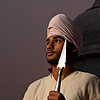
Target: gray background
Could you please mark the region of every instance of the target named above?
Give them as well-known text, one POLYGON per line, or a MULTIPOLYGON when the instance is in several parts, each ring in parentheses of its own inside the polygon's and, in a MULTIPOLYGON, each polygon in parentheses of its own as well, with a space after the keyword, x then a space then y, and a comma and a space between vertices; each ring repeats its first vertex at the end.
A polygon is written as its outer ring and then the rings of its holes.
POLYGON ((73 20, 80 14, 92 6, 95 0, 0 0, 0 100, 22 100, 24 93, 26 90, 29 84, 38 79, 49 74, 48 70, 46 69, 50 67, 50 66, 46 61, 45 52, 46 42, 45 44, 46 36, 46 30, 49 20, 55 15, 59 13, 63 13, 71 19, 73 20))

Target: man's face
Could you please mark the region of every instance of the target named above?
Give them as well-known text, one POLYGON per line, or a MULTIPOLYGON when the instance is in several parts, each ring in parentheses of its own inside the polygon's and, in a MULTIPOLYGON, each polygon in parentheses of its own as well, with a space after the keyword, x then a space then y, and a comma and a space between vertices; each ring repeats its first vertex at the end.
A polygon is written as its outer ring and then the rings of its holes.
POLYGON ((52 65, 57 65, 58 63, 59 58, 63 47, 64 41, 65 40, 61 37, 57 35, 53 35, 49 37, 46 42, 47 42, 46 53, 47 62, 51 64, 52 65))

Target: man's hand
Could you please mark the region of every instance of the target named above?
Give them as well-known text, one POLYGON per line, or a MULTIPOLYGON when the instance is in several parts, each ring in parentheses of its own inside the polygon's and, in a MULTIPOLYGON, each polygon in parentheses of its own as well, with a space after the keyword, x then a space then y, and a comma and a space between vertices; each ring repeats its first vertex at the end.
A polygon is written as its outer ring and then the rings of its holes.
POLYGON ((46 98, 49 100, 66 100, 62 93, 60 93, 56 91, 50 91, 49 94, 50 95, 46 98))

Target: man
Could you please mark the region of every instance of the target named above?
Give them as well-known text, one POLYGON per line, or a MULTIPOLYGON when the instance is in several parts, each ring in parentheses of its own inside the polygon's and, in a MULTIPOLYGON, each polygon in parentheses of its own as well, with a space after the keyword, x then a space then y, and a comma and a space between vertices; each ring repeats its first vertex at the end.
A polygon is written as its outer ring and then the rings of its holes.
POLYGON ((80 56, 80 54, 82 50, 82 44, 83 46, 82 38, 81 34, 79 30, 69 18, 68 18, 63 14, 59 14, 55 16, 54 16, 49 23, 47 31, 47 38, 46 42, 47 42, 46 52, 47 62, 52 65, 52 73, 48 76, 36 81, 31 84, 26 92, 24 97, 23 100, 100 100, 100 81, 96 76, 91 74, 78 71, 75 71, 74 66, 73 68, 74 61, 79 54, 80 56), (58 78, 58 73, 59 69, 57 69, 58 62, 61 54, 65 39, 67 41, 66 50, 66 67, 63 69, 61 79, 61 85, 60 92, 55 91, 56 83, 56 82, 58 78))

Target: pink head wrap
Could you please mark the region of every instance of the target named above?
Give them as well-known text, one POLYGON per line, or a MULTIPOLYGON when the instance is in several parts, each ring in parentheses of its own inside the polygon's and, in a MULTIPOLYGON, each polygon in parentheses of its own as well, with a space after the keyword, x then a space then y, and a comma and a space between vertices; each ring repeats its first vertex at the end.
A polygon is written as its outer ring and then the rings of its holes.
POLYGON ((72 21, 63 14, 59 14, 55 16, 50 20, 47 30, 47 38, 48 38, 53 35, 58 35, 62 37, 75 45, 79 50, 78 51, 78 55, 81 53, 83 45, 82 35, 80 31, 72 21))

